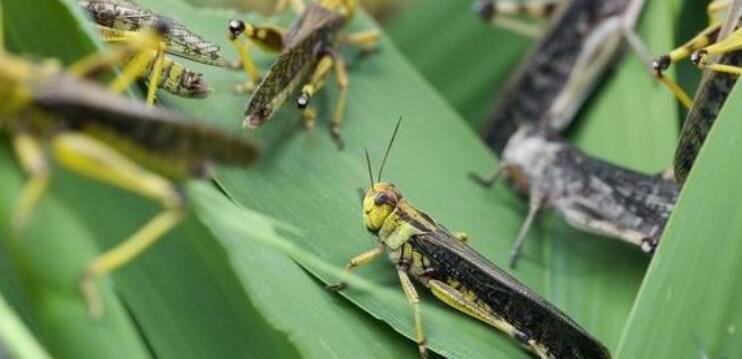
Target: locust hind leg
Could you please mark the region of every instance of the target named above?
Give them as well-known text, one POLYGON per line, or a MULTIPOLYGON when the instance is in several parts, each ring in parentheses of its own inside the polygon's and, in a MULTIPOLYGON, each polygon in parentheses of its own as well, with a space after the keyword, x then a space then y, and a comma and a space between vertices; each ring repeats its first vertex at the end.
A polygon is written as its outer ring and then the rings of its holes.
POLYGON ((512 16, 525 16, 542 20, 548 18, 556 9, 563 0, 536 0, 526 1, 486 0, 478 2, 474 6, 474 10, 483 20, 492 24, 525 36, 535 38, 539 36, 542 32, 540 27, 512 16))
POLYGON ((87 301, 91 315, 98 316, 102 314, 103 309, 95 287, 95 281, 102 276, 128 263, 160 239, 166 233, 181 221, 185 210, 184 199, 172 182, 139 166, 98 140, 79 134, 64 133, 56 136, 52 141, 52 148, 56 158, 62 166, 78 173, 161 202, 164 209, 125 241, 94 259, 87 267, 81 279, 80 288, 87 301))
POLYGON ((532 350, 542 358, 549 357, 548 353, 544 352, 543 347, 538 345, 535 341, 509 323, 503 318, 495 315, 475 302, 468 298, 465 294, 443 282, 431 279, 427 281, 427 286, 430 288, 433 295, 447 305, 461 312, 485 323, 507 334, 516 339, 527 348, 532 350))
POLYGON ((47 189, 50 181, 50 172, 48 162, 41 145, 37 140, 27 133, 19 132, 13 136, 13 146, 20 163, 25 172, 29 174, 30 178, 25 185, 15 206, 11 220, 11 227, 13 232, 17 232, 26 224, 29 217, 35 207, 47 189))
POLYGON ((236 86, 236 92, 248 92, 254 90, 260 81, 261 77, 259 71, 252 58, 250 52, 252 45, 254 44, 265 50, 273 52, 280 52, 283 46, 283 31, 277 28, 266 26, 259 27, 251 25, 239 20, 230 20, 228 29, 230 41, 237 51, 240 58, 240 65, 235 66, 242 68, 249 78, 247 82, 236 86), (240 39, 240 35, 244 35, 247 39, 244 42, 240 39))
POLYGON ((336 80, 339 91, 336 107, 330 129, 332 138, 340 150, 345 146, 341 136, 340 129, 341 124, 344 117, 345 110, 347 103, 347 98, 349 82, 349 79, 344 61, 340 55, 335 55, 335 61, 334 66, 336 74, 336 80))
POLYGON ((335 68, 336 79, 339 90, 339 93, 335 111, 331 125, 331 136, 339 149, 343 149, 343 142, 340 133, 340 129, 347 102, 347 95, 349 80, 345 64, 341 56, 335 53, 329 53, 321 57, 310 78, 309 82, 302 87, 301 94, 297 100, 297 106, 301 109, 305 125, 309 129, 313 128, 316 117, 316 109, 309 107, 312 96, 324 86, 325 80, 331 69, 335 68))
POLYGON ((308 129, 313 129, 316 117, 316 110, 310 106, 311 99, 315 93, 321 89, 324 85, 326 77, 335 64, 335 60, 333 56, 329 54, 326 54, 321 57, 316 66, 307 83, 302 87, 300 96, 297 99, 297 106, 301 111, 305 126, 308 129))

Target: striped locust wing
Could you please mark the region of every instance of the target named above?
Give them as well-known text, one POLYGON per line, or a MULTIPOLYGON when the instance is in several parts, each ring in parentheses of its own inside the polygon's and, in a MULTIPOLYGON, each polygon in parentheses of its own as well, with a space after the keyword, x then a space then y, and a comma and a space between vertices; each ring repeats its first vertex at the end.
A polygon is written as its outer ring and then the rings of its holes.
POLYGON ((538 346, 545 348, 549 355, 558 358, 610 358, 606 348, 566 315, 543 298, 482 256, 470 247, 457 239, 443 227, 433 232, 427 232, 413 236, 410 240, 412 247, 429 259, 434 272, 430 273, 431 278, 446 282, 450 280, 458 281, 465 288, 474 292, 480 300, 488 305, 492 314, 516 328, 524 335, 516 338, 526 345, 532 340, 538 346))

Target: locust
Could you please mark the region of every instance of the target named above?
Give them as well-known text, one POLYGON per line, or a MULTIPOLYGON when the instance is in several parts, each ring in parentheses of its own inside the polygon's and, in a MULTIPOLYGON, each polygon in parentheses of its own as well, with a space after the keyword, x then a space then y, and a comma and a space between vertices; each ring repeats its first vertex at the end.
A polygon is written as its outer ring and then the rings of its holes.
POLYGON ((145 64, 141 65, 141 72, 138 76, 147 80, 149 89, 147 103, 154 103, 154 88, 158 88, 175 95, 188 98, 203 98, 209 94, 209 88, 202 74, 194 71, 169 56, 163 55, 165 53, 207 65, 222 67, 230 66, 229 62, 220 55, 220 47, 210 42, 171 19, 154 13, 128 0, 78 0, 78 5, 86 11, 89 16, 97 25, 97 29, 106 43, 113 44, 125 43, 136 37, 136 32, 159 23, 167 23, 168 31, 164 36, 162 50, 152 51, 145 64), (155 78, 154 69, 161 70, 155 78))
POLYGON ((550 17, 550 21, 531 53, 507 83, 483 130, 484 139, 499 156, 511 135, 523 124, 547 121, 553 128, 561 130, 569 125, 582 104, 597 84, 600 77, 607 67, 619 57, 622 47, 622 38, 626 40, 646 62, 650 63, 650 56, 633 30, 644 4, 644 0, 545 0, 516 3, 506 1, 484 1, 475 6, 480 16, 487 20, 502 22, 508 14, 523 14, 550 17))
MULTIPOLYGON (((422 357, 428 357, 419 302, 419 297, 410 276, 427 288, 439 300, 457 310, 505 333, 541 358, 610 358, 610 354, 605 347, 565 314, 536 293, 482 256, 468 245, 466 235, 462 233, 453 233, 407 201, 395 184, 381 181, 381 175, 400 123, 398 122, 388 146, 376 179, 372 175, 370 158, 366 150, 366 160, 371 183, 362 200, 364 226, 379 239, 376 247, 351 259, 346 266, 348 274, 354 269, 367 264, 386 252, 395 266, 404 292, 413 309, 416 332, 416 340, 422 357)), ((342 290, 346 286, 341 282, 327 287, 335 291, 342 290)))
POLYGON ((658 175, 647 175, 591 157, 559 137, 547 124, 522 126, 511 138, 503 151, 502 160, 493 176, 485 183, 474 176, 481 184, 491 187, 502 175, 508 176, 518 190, 529 195, 529 207, 528 214, 519 232, 510 256, 510 267, 515 267, 528 231, 540 209, 550 207, 560 214, 571 226, 584 231, 620 239, 640 249, 647 254, 653 254, 658 245, 667 221, 675 205, 679 192, 679 186, 673 181, 658 175))
POLYGON ((244 88, 255 88, 246 109, 242 126, 248 129, 254 129, 262 125, 274 115, 294 90, 301 85, 301 92, 295 102, 300 110, 306 127, 313 128, 317 113, 310 105, 311 99, 324 85, 327 76, 334 68, 339 95, 331 125, 331 136, 339 148, 343 147, 340 128, 346 104, 349 81, 345 63, 339 51, 339 45, 346 43, 358 45, 365 49, 371 49, 375 47, 379 37, 378 31, 372 30, 355 33, 344 33, 344 28, 353 18, 358 6, 358 0, 318 0, 307 7, 298 17, 283 36, 281 31, 255 27, 238 20, 232 20, 229 25, 230 39, 237 49, 244 67, 251 79, 244 88), (248 44, 255 43, 264 48, 280 52, 264 77, 259 82, 259 74, 250 56, 248 44), (243 34, 249 39, 244 44, 238 37, 243 34))
MULTIPOLYGON (((190 178, 204 178, 208 173, 208 165, 211 161, 248 167, 258 156, 258 147, 241 138, 232 136, 223 131, 160 108, 149 108, 144 104, 117 96, 99 85, 80 78, 121 57, 132 56, 130 51, 148 52, 151 44, 158 44, 167 29, 158 25, 158 32, 142 31, 142 42, 134 41, 122 51, 89 56, 72 65, 66 70, 53 61, 33 62, 6 52, 0 47, 0 129, 9 134, 21 167, 29 176, 12 214, 12 232, 17 236, 25 226, 50 183, 51 178, 50 155, 63 167, 82 175, 160 202, 163 210, 118 246, 105 252, 90 262, 80 280, 80 287, 92 314, 98 317, 103 311, 95 286, 95 280, 128 263, 155 243, 180 222, 187 212, 187 198, 179 185, 190 178), (130 47, 141 42, 141 47, 130 47)), ((125 78, 130 71, 125 68, 121 76, 125 78)))

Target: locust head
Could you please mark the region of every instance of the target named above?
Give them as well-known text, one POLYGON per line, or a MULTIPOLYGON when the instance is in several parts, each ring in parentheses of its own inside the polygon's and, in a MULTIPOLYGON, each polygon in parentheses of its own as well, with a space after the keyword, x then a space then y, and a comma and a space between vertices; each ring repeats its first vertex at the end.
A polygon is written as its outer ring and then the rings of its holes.
POLYGON ((362 200, 363 212, 363 218, 364 224, 368 230, 374 233, 379 231, 387 219, 397 207, 402 198, 402 194, 393 184, 386 182, 381 182, 381 175, 401 122, 401 117, 397 123, 387 148, 381 165, 376 180, 373 179, 370 157, 367 150, 365 153, 370 184, 369 188, 365 193, 362 200))
POLYGON ((379 231, 388 217, 395 209, 402 198, 402 194, 399 191, 393 184, 381 182, 373 184, 367 191, 363 199, 363 218, 364 224, 368 230, 375 233, 379 231))
POLYGON ((273 113, 273 109, 272 105, 268 104, 263 104, 254 109, 249 109, 247 112, 243 122, 243 127, 247 129, 254 129, 260 126, 265 122, 272 117, 273 113))
POLYGON ((186 71, 180 79, 180 87, 183 92, 184 96, 192 98, 204 98, 208 96, 210 92, 208 85, 204 79, 202 74, 190 71, 186 71))

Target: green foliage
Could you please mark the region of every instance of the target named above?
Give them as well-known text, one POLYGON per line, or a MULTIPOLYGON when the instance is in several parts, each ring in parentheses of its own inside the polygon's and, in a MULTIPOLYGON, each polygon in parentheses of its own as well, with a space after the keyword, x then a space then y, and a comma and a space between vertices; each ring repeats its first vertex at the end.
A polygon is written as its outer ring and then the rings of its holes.
POLYGON ((50 357, 40 345, 25 326, 18 316, 8 304, 2 296, 0 296, 0 315, 3 319, 0 323, 0 355, 12 355, 16 357, 45 359, 50 357))
MULTIPOLYGON (((342 50, 349 62, 351 87, 343 131, 347 147, 339 152, 329 139, 328 124, 337 95, 332 79, 313 102, 321 111, 315 131, 302 132, 298 113, 290 100, 276 118, 257 131, 255 138, 263 144, 263 157, 252 169, 214 168, 215 182, 226 196, 207 183, 189 183, 185 188, 193 208, 187 219, 152 250, 99 284, 107 311, 102 321, 90 320, 75 286, 84 265, 95 254, 122 241, 159 210, 157 204, 56 168, 52 188, 21 237, 11 239, 8 220, 24 178, 5 139, 0 146, 0 232, 0 290, 48 352, 60 358, 135 357, 369 357, 416 357, 415 344, 392 330, 413 337, 412 317, 391 264, 382 259, 357 272, 367 281, 354 281, 342 295, 326 292, 323 284, 337 280, 337 270, 352 256, 372 247, 374 238, 362 227, 357 188, 369 185, 362 154, 368 148, 377 167, 396 118, 405 117, 383 178, 397 184, 411 202, 451 229, 469 232, 471 246, 503 267, 525 212, 525 203, 504 184, 491 191, 480 188, 466 178, 469 171, 489 172, 497 162, 471 129, 485 119, 504 82, 531 42, 481 24, 460 1, 422 2, 398 20, 376 54, 360 57, 355 49, 342 50)), ((733 357, 742 350, 736 337, 739 313, 735 308, 739 213, 731 191, 739 179, 733 162, 740 130, 732 118, 742 110, 735 105, 727 106, 691 177, 643 284, 648 259, 617 241, 577 232, 549 212, 540 217, 528 238, 522 263, 513 274, 557 305, 604 342, 620 358, 685 357, 701 348, 718 356, 733 357), (714 218, 729 217, 721 226, 714 218), (715 173, 712 180, 698 173, 715 173)), ((591 154, 643 171, 657 172, 669 166, 676 140, 678 116, 675 100, 651 78, 635 54, 628 52, 607 75, 569 132, 569 138, 591 154)), ((60 57, 66 64, 97 47, 73 0, 3 1, 9 47, 18 53, 60 57)), ((441 305, 420 286, 428 342, 434 351, 448 358, 529 357, 513 340, 441 305)), ((188 100, 162 95, 163 104, 237 132, 248 96, 231 93, 232 86, 247 79, 245 74, 188 63, 204 74, 215 92, 206 100, 188 100)), ((173 17, 223 46, 228 58, 237 58, 225 37, 227 20, 238 17, 256 23, 289 24, 292 16, 266 17, 189 5, 210 3, 206 0, 137 0, 142 5, 173 17)), ((683 8, 660 0, 650 0, 638 31, 655 54, 678 42, 672 30, 683 8)), ((351 26, 356 31, 377 25, 362 15, 351 26)), ((261 68, 265 69, 273 55, 257 51, 261 68)), ((0 342, 8 339, 0 327, 0 342)))

